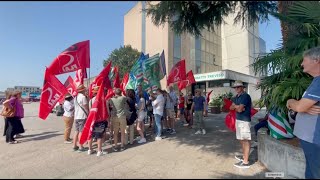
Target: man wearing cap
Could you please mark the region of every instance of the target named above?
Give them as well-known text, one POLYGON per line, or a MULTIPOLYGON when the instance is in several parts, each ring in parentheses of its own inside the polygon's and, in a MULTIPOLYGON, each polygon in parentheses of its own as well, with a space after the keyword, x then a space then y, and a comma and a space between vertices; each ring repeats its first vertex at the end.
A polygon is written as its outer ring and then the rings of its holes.
POLYGON ((75 151, 78 150, 78 152, 84 152, 85 150, 83 146, 84 145, 79 144, 80 147, 77 146, 77 143, 79 139, 80 141, 81 134, 87 118, 89 110, 87 97, 84 95, 86 92, 86 87, 82 84, 81 84, 77 87, 77 91, 78 93, 74 101, 75 111, 74 117, 75 121, 75 128, 74 143, 73 141, 74 146, 73 148, 75 151))
POLYGON ((242 148, 243 154, 243 156, 235 156, 235 158, 240 161, 239 162, 233 165, 236 167, 241 168, 248 168, 250 167, 248 159, 249 157, 250 146, 251 134, 250 130, 251 114, 251 108, 252 104, 250 95, 247 94, 244 90, 244 86, 242 81, 235 81, 233 88, 234 88, 237 94, 235 98, 232 99, 233 102, 230 108, 230 110, 235 110, 236 112, 236 137, 240 142, 242 148))
POLYGON ((64 111, 63 118, 65 123, 64 142, 66 144, 71 144, 72 142, 70 136, 71 131, 74 120, 74 105, 73 98, 69 93, 65 96, 65 100, 63 106, 64 111))

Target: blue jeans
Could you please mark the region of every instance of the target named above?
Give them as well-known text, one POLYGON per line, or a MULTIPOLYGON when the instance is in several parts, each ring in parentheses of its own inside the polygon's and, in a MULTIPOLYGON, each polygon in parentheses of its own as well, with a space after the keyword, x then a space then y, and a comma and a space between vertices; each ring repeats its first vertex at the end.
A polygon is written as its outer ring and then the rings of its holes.
POLYGON ((305 155, 306 163, 305 178, 308 179, 320 179, 320 146, 316 144, 310 143, 306 141, 300 139, 300 143, 305 155))
POLYGON ((156 127, 156 137, 161 137, 161 118, 162 116, 158 114, 154 114, 156 127))
POLYGON ((262 121, 260 122, 254 126, 255 132, 256 137, 257 135, 257 133, 260 128, 264 127, 268 128, 268 121, 262 121))

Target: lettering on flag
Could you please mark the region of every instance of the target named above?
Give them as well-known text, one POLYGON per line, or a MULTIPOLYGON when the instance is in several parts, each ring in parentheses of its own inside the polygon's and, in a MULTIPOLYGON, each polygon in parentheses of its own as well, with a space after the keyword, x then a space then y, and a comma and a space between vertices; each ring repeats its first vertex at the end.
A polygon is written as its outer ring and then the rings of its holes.
POLYGON ((58 102, 65 97, 64 96, 67 92, 67 91, 63 84, 53 75, 51 73, 48 69, 46 69, 45 74, 45 78, 44 83, 43 90, 41 94, 39 110, 39 115, 38 115, 41 119, 45 120, 57 102, 58 102))
POLYGON ((90 68, 90 51, 89 40, 85 41, 83 41, 75 44, 65 50, 56 57, 48 68, 52 73, 54 75, 62 74, 71 72, 76 71, 79 69, 86 68, 90 68))

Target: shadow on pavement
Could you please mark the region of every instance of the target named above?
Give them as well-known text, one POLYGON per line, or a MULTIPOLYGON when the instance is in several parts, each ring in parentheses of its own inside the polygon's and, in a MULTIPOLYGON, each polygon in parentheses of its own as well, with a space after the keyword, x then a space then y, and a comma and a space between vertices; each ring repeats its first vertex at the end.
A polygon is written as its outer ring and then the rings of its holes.
MULTIPOLYGON (((235 132, 232 132, 226 127, 224 119, 225 119, 226 113, 222 113, 220 114, 210 114, 209 117, 205 117, 204 121, 205 125, 206 133, 205 135, 195 135, 196 130, 187 128, 182 126, 180 120, 178 120, 175 126, 177 133, 173 135, 167 134, 163 134, 167 136, 169 141, 174 141, 180 145, 186 145, 198 147, 200 151, 213 152, 219 156, 226 157, 226 158, 232 156, 232 157, 236 154, 240 152, 241 154, 240 144, 238 140, 236 140, 236 136, 235 132)), ((249 161, 255 163, 253 162, 257 162, 258 157, 257 154, 257 147, 251 148, 250 153, 249 161)), ((252 126, 251 133, 252 131, 252 139, 255 139, 254 131, 252 126)), ((252 120, 252 125, 256 124, 254 118, 252 120)))
POLYGON ((37 134, 26 135, 21 138, 19 138, 19 141, 23 142, 34 141, 48 139, 54 137, 64 135, 61 133, 56 133, 60 131, 53 131, 51 132, 45 132, 37 134), (32 138, 29 138, 30 137, 32 138), (25 139, 26 138, 28 139, 25 139))

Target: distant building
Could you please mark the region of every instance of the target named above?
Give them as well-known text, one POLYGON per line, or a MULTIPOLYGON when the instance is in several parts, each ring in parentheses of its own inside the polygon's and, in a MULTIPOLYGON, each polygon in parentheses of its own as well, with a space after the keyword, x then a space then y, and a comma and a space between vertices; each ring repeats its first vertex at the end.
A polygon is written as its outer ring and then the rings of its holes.
POLYGON ((41 94, 42 89, 41 91, 40 87, 34 86, 14 86, 14 88, 7 88, 6 92, 10 92, 17 91, 15 90, 21 91, 22 95, 23 98, 32 97, 37 97, 39 98, 41 94))
MULTIPOLYGON (((261 53, 265 53, 265 41, 259 37, 259 24, 257 23, 253 26, 246 28, 242 28, 241 25, 233 25, 233 20, 236 14, 231 14, 225 19, 228 24, 223 24, 215 29, 215 32, 210 32, 206 30, 202 31, 202 37, 196 37, 190 34, 186 33, 178 35, 169 27, 168 23, 158 27, 153 24, 151 17, 146 16, 145 9, 147 5, 144 1, 138 3, 124 15, 124 45, 130 45, 139 51, 153 55, 165 51, 166 67, 166 73, 170 71, 173 65, 183 58, 186 60, 186 71, 192 70, 194 74, 197 83, 192 86, 187 88, 187 91, 194 91, 195 88, 200 88, 207 91, 214 90, 212 96, 234 90, 230 88, 236 80, 242 80, 253 100, 259 99, 261 95, 261 91, 255 88, 260 79, 259 75, 255 75, 252 67, 250 66, 261 53)), ((163 79, 160 84, 165 89, 167 85, 165 79, 163 79)))

